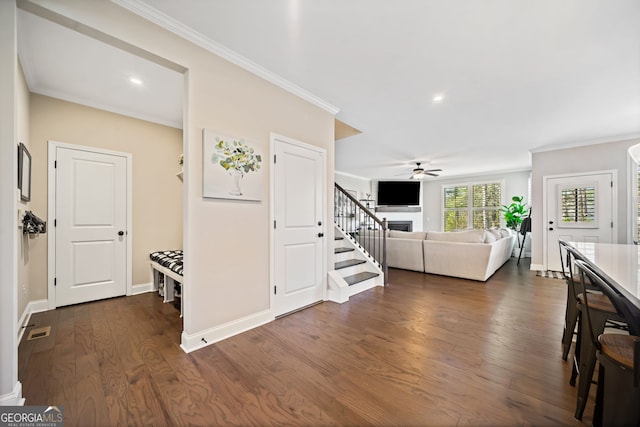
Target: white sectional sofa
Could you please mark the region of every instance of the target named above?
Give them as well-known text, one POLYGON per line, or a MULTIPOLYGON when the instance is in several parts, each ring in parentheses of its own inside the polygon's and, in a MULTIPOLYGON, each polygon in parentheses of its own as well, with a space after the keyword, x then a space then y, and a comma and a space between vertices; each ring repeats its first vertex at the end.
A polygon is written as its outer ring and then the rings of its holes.
POLYGON ((424 266, 423 243, 427 235, 427 232, 409 232, 389 230, 387 237, 387 262, 388 266, 396 268, 418 271, 424 271, 424 266))
MULTIPOLYGON (((505 229, 491 229, 489 230, 469 230, 453 232, 408 232, 389 230, 387 237, 387 263, 389 267, 418 271, 427 273, 457 277, 481 281, 485 281, 510 258, 516 241, 515 233, 505 229)), ((366 250, 380 238, 368 236, 368 238, 358 238, 360 243, 366 250)))

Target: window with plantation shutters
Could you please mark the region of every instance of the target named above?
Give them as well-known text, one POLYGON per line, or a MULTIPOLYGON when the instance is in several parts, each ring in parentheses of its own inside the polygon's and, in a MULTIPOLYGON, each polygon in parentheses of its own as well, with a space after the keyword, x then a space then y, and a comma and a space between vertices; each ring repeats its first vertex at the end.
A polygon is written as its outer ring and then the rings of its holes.
POLYGON ((457 229, 463 229, 468 228, 469 218, 469 207, 468 186, 464 186, 444 187, 444 219, 445 231, 449 231, 457 229))
POLYGON ((569 187, 561 187, 560 192, 561 220, 559 227, 565 227, 578 226, 582 228, 589 227, 597 227, 597 185, 588 185, 577 187, 573 186, 569 187))
POLYGON ((477 184, 472 186, 473 208, 473 229, 484 229, 494 227, 499 227, 500 223, 500 209, 502 200, 501 193, 501 185, 498 183, 492 183, 488 184, 477 184))
POLYGON ((502 204, 502 183, 497 183, 488 183, 468 184, 443 187, 443 217, 444 231, 450 231, 470 228, 481 229, 495 227, 499 227, 501 217, 500 208, 502 204))

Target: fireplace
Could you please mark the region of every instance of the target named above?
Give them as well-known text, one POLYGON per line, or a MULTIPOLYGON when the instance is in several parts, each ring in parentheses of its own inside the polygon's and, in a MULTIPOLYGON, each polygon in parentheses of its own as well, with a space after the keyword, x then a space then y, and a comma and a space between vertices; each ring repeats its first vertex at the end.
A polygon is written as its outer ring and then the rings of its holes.
POLYGON ((388 221, 388 226, 389 230, 406 231, 411 232, 413 228, 413 222, 409 220, 410 221, 388 221))

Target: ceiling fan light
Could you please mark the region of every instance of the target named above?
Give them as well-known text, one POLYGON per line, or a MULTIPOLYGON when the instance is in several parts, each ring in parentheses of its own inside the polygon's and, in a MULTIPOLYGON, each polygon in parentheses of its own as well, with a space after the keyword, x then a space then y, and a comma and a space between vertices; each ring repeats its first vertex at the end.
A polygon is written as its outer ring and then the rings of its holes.
POLYGON ((414 180, 422 180, 427 176, 431 176, 435 177, 440 176, 434 172, 442 171, 442 169, 425 169, 421 166, 421 162, 416 162, 416 167, 412 171, 410 175, 407 179, 414 180))

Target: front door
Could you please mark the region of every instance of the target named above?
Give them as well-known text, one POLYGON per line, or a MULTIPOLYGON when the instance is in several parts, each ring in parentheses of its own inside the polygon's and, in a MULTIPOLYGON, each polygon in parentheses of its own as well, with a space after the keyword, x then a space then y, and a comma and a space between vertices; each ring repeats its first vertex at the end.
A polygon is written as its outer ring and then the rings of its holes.
POLYGON ((275 317, 319 301, 323 299, 325 273, 323 268, 325 195, 324 190, 325 175, 324 154, 322 150, 280 137, 273 137, 274 161, 273 181, 274 225, 274 287, 273 310, 275 317))
POLYGON ((600 173, 575 176, 552 178, 547 179, 547 211, 545 228, 547 235, 547 270, 561 271, 560 256, 558 244, 559 239, 576 242, 597 242, 608 243, 613 242, 614 233, 613 210, 613 173, 600 173))
POLYGON ((57 146, 55 152, 55 306, 61 306, 124 295, 127 288, 127 155, 108 154, 86 150, 57 146))

